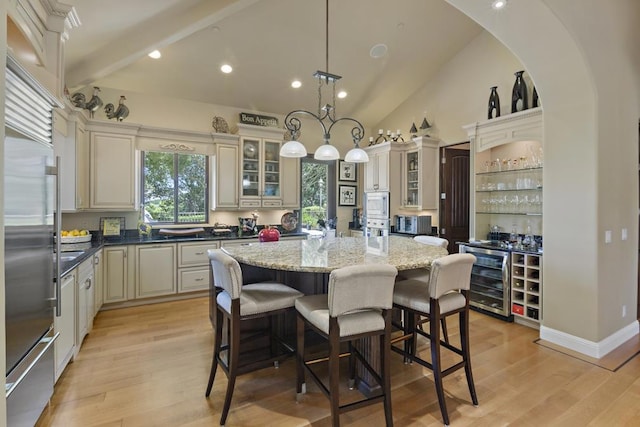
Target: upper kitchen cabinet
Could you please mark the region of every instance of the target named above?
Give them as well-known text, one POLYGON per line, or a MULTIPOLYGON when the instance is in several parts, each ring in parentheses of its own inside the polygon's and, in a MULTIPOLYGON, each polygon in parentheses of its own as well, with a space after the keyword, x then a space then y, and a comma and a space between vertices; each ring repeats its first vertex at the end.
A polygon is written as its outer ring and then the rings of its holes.
POLYGON ((136 209, 138 197, 138 179, 136 171, 138 164, 135 143, 137 128, 126 127, 121 124, 116 128, 100 124, 90 123, 90 141, 89 145, 90 161, 90 175, 89 179, 90 191, 90 197, 89 208, 105 210, 120 210, 131 211, 136 209))
POLYGON ((56 156, 60 156, 61 208, 62 212, 73 212, 89 208, 89 146, 88 133, 86 129, 86 120, 83 114, 70 108, 64 110, 55 110, 54 115, 54 149, 56 156))
POLYGON ((271 128, 238 124, 238 131, 240 138, 240 191, 239 208, 280 208, 284 206, 284 199, 290 207, 296 207, 295 203, 298 196, 293 194, 299 191, 299 185, 283 184, 283 178, 294 179, 294 183, 299 181, 299 175, 293 176, 299 168, 299 159, 287 163, 280 158, 279 153, 283 137, 283 130, 278 128, 271 128), (284 192, 285 187, 287 191, 286 196, 284 192))
POLYGON ((214 134, 215 148, 215 155, 210 157, 211 165, 210 178, 211 206, 211 210, 222 209, 237 209, 239 205, 239 195, 240 188, 239 184, 240 176, 238 169, 240 154, 238 136, 225 134, 214 134))
POLYGON ((428 137, 418 137, 413 139, 404 145, 405 150, 402 156, 402 160, 403 182, 402 181, 403 194, 401 202, 403 208, 421 210, 429 209, 436 210, 438 207, 438 173, 439 169, 438 160, 438 153, 439 141, 428 137))
POLYGON ((470 237, 485 239, 491 230, 506 233, 542 235, 543 171, 543 117, 541 108, 534 108, 489 120, 464 126, 475 149, 473 165, 474 171, 472 184, 475 188, 475 196, 471 201, 475 215, 470 237))
POLYGON ((364 148, 369 157, 369 162, 365 163, 364 188, 364 192, 379 191, 389 191, 395 194, 401 194, 401 177, 398 172, 401 166, 404 148, 403 145, 389 141, 364 148))

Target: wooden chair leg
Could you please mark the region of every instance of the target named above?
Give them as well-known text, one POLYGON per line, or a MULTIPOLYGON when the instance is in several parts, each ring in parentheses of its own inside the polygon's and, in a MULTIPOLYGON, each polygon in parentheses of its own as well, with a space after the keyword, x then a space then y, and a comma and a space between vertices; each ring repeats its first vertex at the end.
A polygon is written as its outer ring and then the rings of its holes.
POLYGON ((383 382, 384 402, 384 408, 386 424, 387 427, 393 427, 393 422, 391 400, 390 364, 391 350, 390 351, 391 329, 391 321, 390 310, 386 310, 384 315, 385 317, 385 331, 380 340, 380 349, 381 359, 380 366, 381 370, 380 375, 383 382))
POLYGON ((447 318, 443 317, 440 320, 441 325, 442 327, 442 331, 444 340, 448 345, 449 343, 448 332, 446 323, 446 319, 447 318))
POLYGON ((461 348, 463 355, 463 359, 465 363, 465 372, 471 397, 472 401, 475 406, 478 406, 478 400, 472 375, 470 355, 469 342, 469 313, 468 308, 465 310, 460 312, 459 316, 461 339, 461 348))
POLYGON ((430 343, 432 363, 435 387, 444 424, 448 426, 449 424, 449 419, 447 410, 443 385, 440 345, 440 325, 439 306, 437 301, 432 299, 430 309, 431 318, 430 325, 430 343))
POLYGON ((230 336, 228 357, 229 357, 229 370, 227 390, 226 392, 224 404, 220 420, 220 425, 224 425, 228 414, 233 394, 238 369, 240 338, 240 324, 239 315, 235 314, 232 318, 229 323, 230 336))
POLYGON ((222 334, 223 316, 221 310, 215 310, 215 318, 214 340, 214 344, 212 362, 209 379, 205 395, 207 397, 209 397, 211 392, 217 369, 221 346, 222 334))
POLYGON ((339 377, 340 349, 339 328, 336 317, 330 317, 329 336, 329 396, 331 411, 332 427, 339 427, 340 423, 339 392, 339 377))
POLYGON ((297 380, 296 385, 296 398, 298 401, 303 393, 304 395, 303 387, 305 380, 304 352, 305 348, 305 337, 304 335, 305 323, 301 315, 297 313, 296 318, 296 338, 297 342, 296 363, 297 380))

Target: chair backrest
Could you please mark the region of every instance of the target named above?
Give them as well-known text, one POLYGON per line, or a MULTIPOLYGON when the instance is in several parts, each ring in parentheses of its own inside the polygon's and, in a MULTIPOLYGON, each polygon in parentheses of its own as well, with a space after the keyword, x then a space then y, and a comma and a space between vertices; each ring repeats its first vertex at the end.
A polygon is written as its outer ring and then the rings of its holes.
POLYGON ((345 267, 331 271, 328 288, 328 304, 330 316, 336 317, 351 311, 366 309, 391 309, 393 302, 393 290, 397 273, 397 268, 387 264, 377 265, 359 265, 345 267))
POLYGON ((451 254, 434 260, 431 265, 431 270, 429 282, 429 291, 431 298, 438 298, 448 292, 455 290, 468 290, 470 287, 470 282, 472 266, 476 260, 476 256, 469 254, 451 254))
POLYGON ((223 288, 228 293, 232 299, 236 299, 240 297, 242 286, 242 272, 238 262, 233 258, 225 253, 220 249, 211 249, 207 251, 213 273, 215 286, 223 288))
POLYGON ((413 237, 415 241, 423 244, 434 246, 441 246, 441 247, 446 249, 447 248, 449 243, 447 239, 445 239, 433 236, 432 236, 421 235, 413 237))

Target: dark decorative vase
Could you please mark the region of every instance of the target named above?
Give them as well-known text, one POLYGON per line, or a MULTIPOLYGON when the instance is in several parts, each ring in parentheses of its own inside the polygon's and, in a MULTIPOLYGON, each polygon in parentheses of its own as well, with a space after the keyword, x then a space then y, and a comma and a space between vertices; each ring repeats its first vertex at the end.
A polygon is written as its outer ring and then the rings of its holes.
POLYGON ((528 108, 527 87, 525 82, 522 76, 523 76, 524 71, 519 71, 515 73, 516 79, 513 87, 512 96, 512 101, 511 112, 513 113, 524 110, 528 108))
POLYGON ((500 116, 500 102, 499 97, 497 91, 497 86, 491 87, 491 91, 488 103, 488 120, 500 116), (495 116, 493 115, 495 110, 495 116))
POLYGON ((533 89, 532 100, 532 108, 535 108, 539 106, 539 99, 537 91, 535 85, 533 89))

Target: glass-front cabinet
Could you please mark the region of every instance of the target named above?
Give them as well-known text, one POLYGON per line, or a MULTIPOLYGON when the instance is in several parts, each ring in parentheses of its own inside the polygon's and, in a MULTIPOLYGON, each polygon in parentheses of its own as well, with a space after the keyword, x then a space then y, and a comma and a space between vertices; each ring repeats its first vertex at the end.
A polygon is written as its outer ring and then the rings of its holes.
POLYGON ((438 153, 439 141, 428 137, 417 137, 403 145, 405 149, 403 153, 402 165, 403 175, 402 190, 403 188, 401 204, 404 209, 413 209, 417 210, 432 209, 438 209, 438 153))
POLYGON ((257 138, 241 137, 241 175, 242 173, 240 207, 276 207, 282 205, 281 192, 281 167, 279 153, 281 142, 277 141, 257 138))

